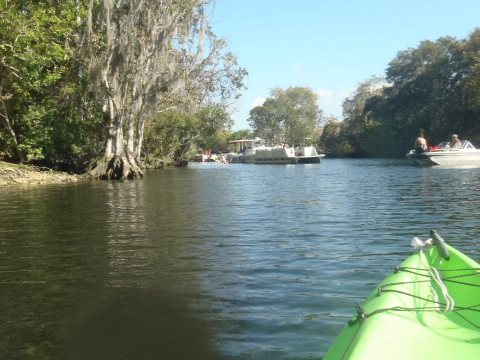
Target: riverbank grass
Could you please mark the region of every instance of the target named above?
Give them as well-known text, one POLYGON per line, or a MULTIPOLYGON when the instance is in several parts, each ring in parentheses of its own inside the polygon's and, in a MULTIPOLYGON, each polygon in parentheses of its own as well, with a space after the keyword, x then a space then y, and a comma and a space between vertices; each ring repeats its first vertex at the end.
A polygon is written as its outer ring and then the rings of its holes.
POLYGON ((0 186, 5 186, 17 184, 51 184, 60 183, 75 182, 79 180, 79 176, 73 175, 63 172, 54 171, 50 169, 37 167, 29 165, 16 164, 0 161, 0 186))

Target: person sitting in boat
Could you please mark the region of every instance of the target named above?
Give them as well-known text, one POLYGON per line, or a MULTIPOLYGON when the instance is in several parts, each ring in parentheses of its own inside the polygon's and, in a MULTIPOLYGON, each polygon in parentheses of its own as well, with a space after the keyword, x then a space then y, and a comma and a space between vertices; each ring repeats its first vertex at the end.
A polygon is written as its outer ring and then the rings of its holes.
POLYGON ((421 153, 426 152, 428 147, 427 146, 427 142, 423 133, 421 131, 415 142, 414 146, 415 152, 420 154, 421 153))
POLYGON ((453 134, 452 137, 451 143, 450 144, 450 148, 453 149, 460 149, 462 145, 460 139, 459 139, 457 134, 453 134))

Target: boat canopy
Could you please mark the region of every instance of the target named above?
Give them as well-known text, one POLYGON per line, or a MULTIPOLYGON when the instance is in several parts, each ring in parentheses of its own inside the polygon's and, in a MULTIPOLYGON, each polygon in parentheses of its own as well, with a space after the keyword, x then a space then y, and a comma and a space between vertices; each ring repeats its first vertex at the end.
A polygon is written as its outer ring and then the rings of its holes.
POLYGON ((255 147, 264 145, 264 140, 260 138, 256 137, 255 139, 245 139, 233 140, 229 141, 229 144, 232 144, 234 147, 236 152, 242 152, 246 149, 252 149, 255 147))

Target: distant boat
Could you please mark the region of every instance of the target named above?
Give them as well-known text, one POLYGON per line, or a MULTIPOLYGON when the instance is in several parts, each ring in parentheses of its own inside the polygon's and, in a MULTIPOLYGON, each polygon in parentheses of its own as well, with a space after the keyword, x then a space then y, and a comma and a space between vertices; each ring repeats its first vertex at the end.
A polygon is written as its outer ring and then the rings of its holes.
POLYGON ((320 163, 320 159, 326 156, 323 154, 319 154, 314 146, 302 146, 304 147, 299 147, 295 148, 295 154, 297 161, 297 163, 301 164, 314 163, 320 163))
POLYGON ((254 162, 256 164, 293 164, 297 163, 295 154, 295 150, 293 147, 283 146, 278 146, 274 147, 268 147, 256 150, 254 162))
POLYGON ((253 139, 243 139, 230 141, 229 144, 234 146, 235 151, 225 155, 227 160, 229 163, 244 163, 267 164, 295 164, 320 163, 320 159, 326 155, 322 154, 318 154, 314 146, 289 147, 288 145, 266 146, 264 140, 260 138, 253 139))
POLYGON ((255 164, 296 164, 319 163, 321 158, 325 156, 324 154, 319 155, 314 146, 288 147, 290 146, 277 146, 268 148, 258 149, 255 154, 255 164))
POLYGON ((468 140, 463 140, 459 148, 450 148, 450 142, 444 142, 435 147, 431 148, 427 151, 422 153, 418 153, 414 150, 412 150, 405 156, 417 165, 426 166, 441 165, 445 166, 466 165, 480 165, 480 149, 476 149, 468 140))
POLYGON ((265 145, 264 140, 260 138, 253 139, 247 139, 233 140, 228 143, 235 147, 235 151, 226 155, 227 161, 233 163, 255 163, 255 154, 258 149, 263 149, 267 148, 265 145))

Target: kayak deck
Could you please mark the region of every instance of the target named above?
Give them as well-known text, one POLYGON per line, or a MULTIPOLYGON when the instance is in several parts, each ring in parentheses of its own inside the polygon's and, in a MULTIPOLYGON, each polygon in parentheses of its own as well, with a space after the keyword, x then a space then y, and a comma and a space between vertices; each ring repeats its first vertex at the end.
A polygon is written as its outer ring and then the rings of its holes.
POLYGON ((480 351, 480 265, 451 246, 445 245, 450 254, 450 260, 443 259, 436 247, 411 255, 396 269, 395 273, 386 278, 358 309, 358 313, 341 332, 325 356, 323 360, 340 359, 437 359, 469 359, 478 358, 480 351), (443 294, 441 286, 432 279, 435 271, 430 268, 437 270, 447 291, 443 294), (453 307, 452 311, 444 312, 449 306, 453 307))

